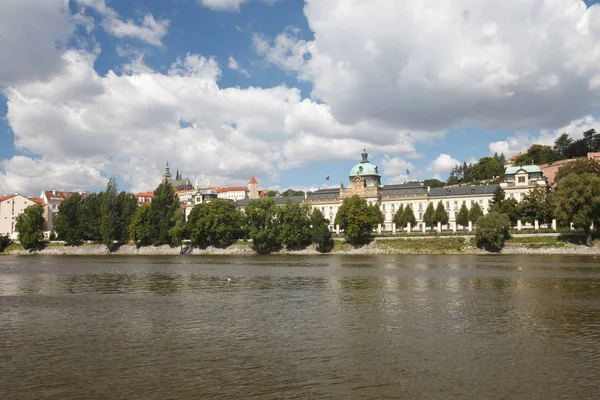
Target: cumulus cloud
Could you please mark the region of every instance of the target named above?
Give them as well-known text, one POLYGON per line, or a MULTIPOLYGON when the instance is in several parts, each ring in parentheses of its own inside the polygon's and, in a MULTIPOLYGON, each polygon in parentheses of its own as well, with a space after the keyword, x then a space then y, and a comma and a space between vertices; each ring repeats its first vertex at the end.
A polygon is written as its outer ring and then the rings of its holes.
POLYGON ((75 0, 82 6, 91 8, 103 16, 102 26, 106 32, 120 38, 126 37, 135 38, 154 46, 162 46, 162 38, 167 34, 170 21, 167 19, 156 20, 151 14, 145 14, 142 20, 138 24, 130 19, 125 21, 121 19, 116 11, 106 5, 105 0, 75 0))
POLYGON ((228 62, 228 68, 232 70, 237 71, 241 74, 247 77, 250 77, 250 75, 246 69, 240 67, 238 62, 237 61, 234 57, 230 56, 228 62))
POLYGON ((288 29, 273 39, 257 35, 254 39, 255 50, 269 61, 312 83, 314 97, 329 104, 336 120, 349 124, 362 120, 374 120, 400 129, 434 131, 459 126, 476 126, 488 129, 506 129, 523 130, 559 127, 580 116, 600 103, 600 4, 588 6, 581 0, 508 0, 490 7, 488 2, 465 0, 377 0, 362 2, 307 0, 304 11, 315 40, 302 40, 294 29, 288 29))
POLYGON ((582 138, 585 131, 592 129, 600 132, 600 121, 596 120, 593 116, 586 116, 586 117, 573 120, 569 124, 554 130, 541 130, 538 134, 518 133, 504 140, 490 143, 489 148, 491 154, 495 152, 499 154, 504 153, 507 158, 515 154, 526 151, 532 144, 539 144, 552 146, 557 138, 563 133, 567 133, 575 140, 582 138))
MULTIPOLYGON (((235 11, 239 10, 241 5, 249 1, 250 0, 197 0, 198 4, 203 6, 214 10, 225 11, 235 11)), ((272 4, 277 2, 281 0, 262 0, 263 3, 272 4)))
POLYGON ((453 158, 449 154, 442 153, 434 160, 432 162, 428 168, 428 170, 434 173, 434 178, 441 180, 444 176, 448 175, 453 168, 458 165, 463 163, 453 158))
POLYGON ((55 165, 84 165, 91 171, 97 171, 100 178, 89 179, 90 184, 100 182, 101 177, 116 176, 136 190, 150 190, 158 184, 166 160, 192 178, 205 182, 209 178, 213 184, 233 184, 246 183, 250 176, 277 178, 281 170, 301 166, 314 161, 354 159, 364 146, 373 153, 409 155, 414 153, 413 141, 408 133, 366 122, 350 125, 339 123, 332 115, 329 106, 302 98, 299 89, 280 86, 269 88, 222 88, 217 84, 222 71, 215 59, 193 54, 175 60, 166 73, 160 73, 144 66, 143 59, 138 59, 136 67, 119 74, 112 71, 101 77, 94 69, 96 55, 83 51, 68 50, 63 56, 64 70, 52 79, 11 86, 4 91, 8 107, 7 120, 15 135, 15 145, 18 151, 33 155, 51 167, 47 171, 35 169, 41 179, 31 181, 26 170, 9 167, 22 159, 16 157, 5 161, 5 190, 33 192, 53 183, 55 165))
POLYGON ((1 0, 0 5, 0 86, 21 82, 30 79, 44 79, 61 70, 63 66, 62 52, 67 41, 75 28, 75 22, 70 15, 68 5, 65 1, 57 0, 1 0))
POLYGON ((411 163, 399 157, 390 157, 386 154, 381 162, 384 176, 387 184, 396 183, 402 183, 408 180, 414 179, 414 177, 418 175, 415 166, 411 163))

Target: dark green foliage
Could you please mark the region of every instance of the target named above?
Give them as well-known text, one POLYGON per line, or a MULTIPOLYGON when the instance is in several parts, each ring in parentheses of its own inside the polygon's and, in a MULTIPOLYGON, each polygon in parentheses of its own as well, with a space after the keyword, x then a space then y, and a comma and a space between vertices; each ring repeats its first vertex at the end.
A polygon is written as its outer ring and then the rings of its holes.
POLYGON ((200 247, 204 247, 208 245, 208 235, 207 231, 209 210, 208 203, 197 204, 191 211, 186 222, 186 228, 190 239, 193 245, 200 247))
POLYGON ((279 226, 277 218, 277 206, 272 198, 251 200, 246 207, 245 212, 250 236, 252 240, 255 251, 262 254, 267 254, 278 249, 281 246, 278 240, 279 236, 279 226))
POLYGON ((43 208, 37 204, 27 207, 16 219, 15 229, 18 233, 18 239, 24 249, 29 250, 40 249, 44 243, 43 229, 45 221, 43 215, 43 208))
POLYGON ((208 244, 219 247, 223 247, 228 245, 241 236, 241 217, 235 206, 232 202, 220 199, 216 199, 207 204, 207 213, 204 219, 204 224, 206 232, 206 240, 208 244))
POLYGON ((130 228, 129 226, 130 239, 135 242, 137 246, 145 246, 151 244, 152 240, 150 230, 150 205, 146 204, 137 209, 131 219, 130 228))
POLYGON ((82 217, 82 197, 77 193, 75 193, 61 203, 58 208, 58 212, 54 220, 54 229, 59 239, 65 241, 67 245, 73 245, 80 244, 83 239, 83 234, 81 221, 82 217))
POLYGON ((520 213, 524 222, 532 223, 536 220, 538 220, 540 224, 550 224, 555 217, 555 208, 556 208, 554 196, 552 193, 548 192, 546 188, 537 187, 527 193, 520 205, 520 213))
POLYGON ((587 245, 592 246, 592 239, 591 224, 600 224, 600 176, 589 173, 580 174, 572 173, 560 179, 556 193, 556 214, 559 220, 566 224, 572 222, 575 228, 583 230, 587 237, 587 245))
POLYGON ((594 128, 589 130, 583 133, 583 138, 585 142, 588 152, 595 152, 600 151, 600 133, 597 133, 594 128))
POLYGON ((297 190, 290 189, 288 189, 286 190, 279 195, 282 197, 300 196, 304 196, 305 194, 305 192, 301 190, 295 191, 297 190))
POLYGON ((582 137, 582 139, 577 140, 570 144, 564 153, 565 158, 570 158, 585 157, 589 151, 586 141, 582 137))
POLYGON ((123 191, 118 196, 117 200, 118 218, 117 224, 118 228, 116 240, 121 243, 125 243, 129 241, 130 237, 130 233, 129 231, 132 218, 138 208, 136 196, 132 193, 127 193, 123 191))
POLYGON ((559 187, 560 183, 560 180, 565 177, 572 173, 579 174, 589 173, 594 174, 600 177, 600 163, 590 159, 586 158, 579 158, 575 160, 564 165, 559 168, 555 177, 555 181, 559 187))
POLYGON ((0 235, 0 253, 2 253, 12 242, 9 236, 7 235, 0 235))
POLYGON ((496 211, 500 209, 505 199, 505 192, 502 188, 501 186, 498 186, 495 191, 494 191, 489 210, 492 211, 496 211))
POLYGON ((572 138, 566 133, 561 134, 558 138, 557 138, 554 144, 553 150, 556 154, 556 155, 562 159, 566 158, 566 152, 569 147, 573 142, 572 138))
POLYGON ((469 221, 469 212, 467 207, 466 204, 462 204, 462 205, 456 217, 456 223, 462 226, 463 228, 467 226, 469 221))
POLYGON ((423 181, 423 185, 428 187, 435 188, 444 187, 445 183, 437 179, 427 179, 423 181))
POLYGON ((504 242, 509 236, 510 223, 509 219, 506 215, 496 212, 492 212, 476 220, 477 224, 475 238, 477 246, 491 252, 499 252, 504 246, 504 242))
POLYGON ((374 226, 376 226, 379 224, 383 224, 385 219, 385 218, 382 212, 379 207, 375 204, 368 206, 371 217, 374 222, 374 226))
POLYGON ((317 208, 312 213, 310 218, 311 230, 311 241, 317 245, 317 250, 322 253, 329 252, 333 249, 334 243, 332 238, 332 234, 328 228, 329 222, 317 208))
POLYGON ((170 183, 161 183, 154 192, 150 208, 150 230, 152 241, 154 245, 172 244, 171 229, 176 223, 175 215, 176 211, 180 209, 179 201, 175 194, 174 190, 170 183))
POLYGON ((114 178, 110 178, 105 192, 101 196, 100 204, 101 218, 101 231, 102 241, 109 249, 109 250, 113 248, 113 242, 117 240, 120 236, 118 221, 119 214, 117 197, 118 187, 114 178))
POLYGON ((432 202, 430 202, 427 207, 425 212, 423 216, 423 222, 425 223, 427 227, 432 228, 437 224, 436 219, 436 213, 432 202))
POLYGON ((93 193, 85 197, 81 202, 80 215, 80 228, 83 240, 98 241, 102 241, 101 228, 101 204, 102 194, 97 194, 93 193))
POLYGON ((506 215, 509 219, 511 226, 516 225, 518 220, 521 218, 522 214, 521 206, 519 204, 515 199, 508 199, 504 200, 499 208, 493 207, 492 211, 499 212, 506 215))
POLYGON ((392 221, 392 222, 396 224, 396 228, 399 229, 403 228, 402 223, 402 218, 404 210, 404 206, 401 204, 398 209, 394 214, 392 221))
POLYGON ((354 243, 362 243, 366 241, 373 229, 378 223, 378 217, 373 209, 369 207, 366 200, 355 195, 350 198, 344 199, 343 203, 340 207, 336 215, 335 224, 339 224, 340 228, 344 231, 347 238, 354 243))
POLYGON ((171 240, 171 245, 181 245, 183 241, 187 235, 186 222, 185 213, 185 209, 180 208, 175 211, 173 218, 173 223, 170 229, 169 233, 171 240))
POLYGON ((438 222, 442 224, 440 225, 444 225, 448 224, 449 218, 448 214, 446 213, 445 208, 442 202, 443 201, 439 201, 437 206, 436 209, 434 219, 436 226, 438 222))
POLYGON ((474 224, 476 224, 478 219, 483 216, 483 212, 481 208, 477 202, 475 202, 471 207, 469 211, 469 221, 470 221, 474 224))
POLYGON ((515 158, 514 163, 516 165, 526 165, 533 164, 537 165, 550 163, 560 159, 560 155, 555 152, 550 146, 546 146, 538 144, 534 144, 528 149, 526 153, 522 154, 515 158))
POLYGON ((279 236, 278 240, 280 244, 288 248, 292 247, 307 246, 311 241, 310 214, 310 208, 307 205, 293 204, 289 199, 285 205, 277 210, 277 216, 279 223, 279 236))
POLYGON ((274 190, 268 190, 266 193, 266 197, 269 198, 279 197, 279 192, 274 190))
POLYGON ((447 183, 449 185, 453 185, 461 183, 466 183, 474 181, 489 180, 495 178, 503 177, 504 171, 504 165, 505 159, 502 153, 499 157, 496 153, 493 157, 484 157, 474 164, 467 164, 465 161, 462 165, 458 165, 451 170, 447 183))
POLYGON ((417 223, 414 213, 410 205, 407 205, 404 209, 402 215, 402 217, 400 221, 402 226, 406 227, 409 222, 411 225, 411 229, 414 228, 417 223))

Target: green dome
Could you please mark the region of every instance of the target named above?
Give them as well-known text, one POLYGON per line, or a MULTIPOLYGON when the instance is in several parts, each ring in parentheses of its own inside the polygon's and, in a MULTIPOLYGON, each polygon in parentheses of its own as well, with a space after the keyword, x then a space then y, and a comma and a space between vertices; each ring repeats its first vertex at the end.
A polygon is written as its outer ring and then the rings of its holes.
POLYGON ((374 175, 378 176, 380 175, 378 169, 377 165, 371 164, 368 160, 368 155, 365 149, 362 154, 362 161, 353 167, 350 172, 350 178, 357 175, 362 176, 374 175))

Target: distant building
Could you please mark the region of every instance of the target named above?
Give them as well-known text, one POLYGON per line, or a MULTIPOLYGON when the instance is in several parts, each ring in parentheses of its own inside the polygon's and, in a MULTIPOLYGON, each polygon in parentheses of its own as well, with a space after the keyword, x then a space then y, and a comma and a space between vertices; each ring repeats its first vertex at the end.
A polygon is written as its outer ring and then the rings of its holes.
POLYGON ((249 188, 244 186, 234 186, 232 187, 213 187, 211 188, 217 192, 217 197, 221 199, 226 199, 235 201, 244 199, 249 198, 249 188))
POLYGON ((199 204, 208 203, 213 200, 217 199, 217 192, 213 189, 209 187, 205 188, 201 188, 197 180, 195 186, 193 190, 187 190, 178 192, 180 203, 185 209, 186 218, 188 217, 194 207, 199 204))
MULTIPOLYGON (((16 240, 18 236, 18 232, 15 229, 16 220, 19 215, 23 213, 26 208, 32 205, 38 204, 44 208, 44 217, 48 222, 48 218, 52 214, 42 198, 38 198, 26 197, 19 194, 11 195, 0 197, 0 235, 8 235, 12 240, 16 240)), ((52 227, 48 227, 48 223, 47 221, 44 230, 47 238, 52 227)))
POLYGON ((170 183, 176 191, 189 190, 194 189, 189 179, 182 176, 178 169, 176 173, 175 179, 172 179, 172 175, 170 172, 168 160, 166 164, 165 170, 162 177, 162 183, 170 183))
POLYGON ((253 175, 248 184, 248 190, 249 190, 248 194, 248 198, 251 199, 258 199, 260 195, 259 190, 259 184, 257 180, 256 180, 254 176, 253 175))
POLYGON ((547 183, 539 166, 535 165, 526 165, 522 166, 511 166, 506 168, 504 176, 500 185, 505 192, 506 198, 516 199, 519 203, 529 191, 539 186, 547 187, 547 183))
POLYGON ((74 194, 78 194, 82 196, 82 198, 88 197, 90 193, 86 191, 66 191, 50 190, 46 190, 41 193, 41 198, 44 204, 48 205, 49 210, 48 215, 46 219, 47 223, 48 231, 53 231, 53 220, 58 212, 59 207, 62 202, 70 198, 74 194))
POLYGON ((150 204, 152 200, 152 198, 154 194, 153 192, 137 192, 136 195, 138 205, 150 204))

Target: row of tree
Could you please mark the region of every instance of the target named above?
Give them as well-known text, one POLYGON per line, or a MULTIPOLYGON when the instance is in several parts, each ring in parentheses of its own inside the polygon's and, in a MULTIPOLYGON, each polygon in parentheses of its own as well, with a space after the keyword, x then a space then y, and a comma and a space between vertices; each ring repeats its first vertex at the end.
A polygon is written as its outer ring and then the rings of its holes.
POLYGON ((484 157, 474 164, 464 162, 462 165, 456 165, 451 171, 447 183, 449 185, 453 185, 478 181, 498 179, 504 175, 504 165, 506 161, 504 154, 498 155, 496 152, 493 157, 484 157))

